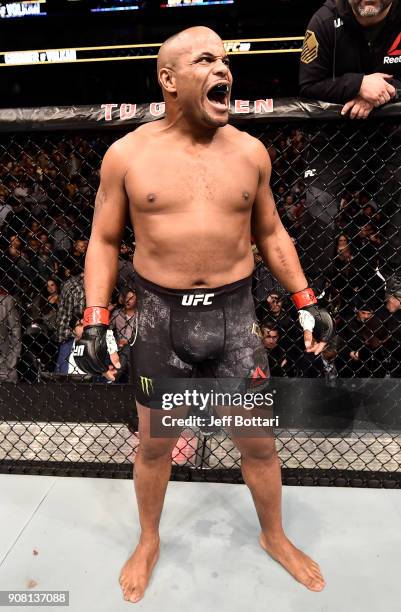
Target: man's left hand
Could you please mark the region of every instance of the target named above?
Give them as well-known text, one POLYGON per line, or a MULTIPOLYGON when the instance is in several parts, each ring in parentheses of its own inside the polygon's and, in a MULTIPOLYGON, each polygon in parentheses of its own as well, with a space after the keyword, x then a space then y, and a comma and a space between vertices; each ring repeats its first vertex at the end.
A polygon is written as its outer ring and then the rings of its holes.
POLYGON ((313 353, 316 355, 320 354, 325 348, 328 342, 333 335, 334 331, 334 324, 331 316, 325 309, 321 309, 313 305, 307 306, 299 310, 299 321, 304 333, 305 352, 313 353))
POLYGON ((346 115, 349 111, 349 119, 367 119, 371 111, 375 108, 373 104, 364 99, 360 96, 358 96, 345 104, 342 109, 341 114, 346 115))

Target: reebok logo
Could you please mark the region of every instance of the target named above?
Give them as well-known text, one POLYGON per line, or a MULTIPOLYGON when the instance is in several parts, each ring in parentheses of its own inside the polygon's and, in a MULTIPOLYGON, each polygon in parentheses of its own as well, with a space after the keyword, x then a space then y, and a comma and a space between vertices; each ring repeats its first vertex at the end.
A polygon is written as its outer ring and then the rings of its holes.
POLYGON ((212 297, 214 297, 214 293, 208 293, 204 294, 184 294, 182 297, 182 305, 187 306, 208 305, 212 305, 212 297))
POLYGON ((388 55, 384 57, 383 62, 385 64, 401 63, 401 31, 396 38, 388 51, 388 55))
POLYGON ((82 357, 84 353, 85 346, 83 345, 79 345, 74 347, 73 354, 74 357, 82 357))

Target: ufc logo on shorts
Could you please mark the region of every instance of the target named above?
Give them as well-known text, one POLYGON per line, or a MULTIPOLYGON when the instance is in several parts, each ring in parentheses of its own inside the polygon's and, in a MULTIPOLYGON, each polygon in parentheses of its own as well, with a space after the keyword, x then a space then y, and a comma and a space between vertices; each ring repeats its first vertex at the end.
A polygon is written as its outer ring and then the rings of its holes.
POLYGON ((84 353, 85 346, 81 345, 77 346, 76 346, 73 351, 73 355, 74 357, 79 356, 77 357, 82 357, 84 353))
POLYGON ((211 298, 214 297, 214 293, 209 293, 207 294, 187 294, 183 295, 182 300, 182 305, 186 306, 207 305, 213 304, 211 298))
POLYGON ((313 177, 316 175, 316 169, 312 169, 310 170, 306 170, 304 174, 304 178, 313 177))

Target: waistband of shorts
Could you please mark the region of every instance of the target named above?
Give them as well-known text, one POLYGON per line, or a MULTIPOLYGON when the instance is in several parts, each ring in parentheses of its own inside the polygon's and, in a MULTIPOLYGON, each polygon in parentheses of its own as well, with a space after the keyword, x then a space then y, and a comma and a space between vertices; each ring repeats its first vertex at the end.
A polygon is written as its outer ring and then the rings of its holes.
POLYGON ((241 294, 250 291, 252 280, 252 275, 229 284, 213 288, 204 288, 176 289, 160 286, 142 277, 136 272, 134 272, 136 285, 145 289, 159 296, 173 305, 185 309, 207 309, 222 306, 227 298, 231 295, 237 293, 241 294))

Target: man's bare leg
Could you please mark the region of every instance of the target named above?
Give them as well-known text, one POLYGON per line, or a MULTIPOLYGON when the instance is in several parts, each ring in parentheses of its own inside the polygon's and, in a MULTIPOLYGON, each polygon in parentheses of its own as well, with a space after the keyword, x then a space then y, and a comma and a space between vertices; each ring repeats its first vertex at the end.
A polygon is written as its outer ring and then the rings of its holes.
POLYGON ((232 439, 241 453, 241 467, 244 480, 251 492, 261 527, 259 542, 263 549, 267 552, 287 570, 295 579, 312 591, 320 591, 324 588, 325 583, 318 564, 293 545, 285 534, 282 526, 281 503, 282 484, 279 460, 276 450, 273 436, 252 438, 238 437, 232 432, 232 439))
POLYGON ((125 600, 135 603, 142 599, 150 578, 153 569, 158 559, 160 542, 159 533, 159 525, 166 491, 171 472, 171 455, 178 438, 150 438, 150 409, 137 403, 137 407, 139 419, 139 433, 140 443, 134 466, 134 482, 138 507, 141 530, 139 542, 135 550, 123 567, 120 574, 120 582, 125 600))

